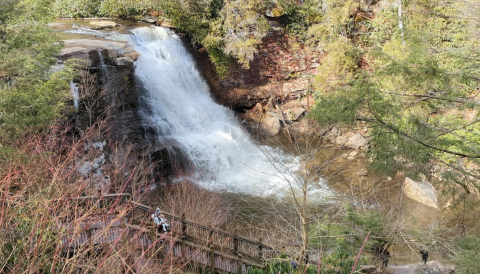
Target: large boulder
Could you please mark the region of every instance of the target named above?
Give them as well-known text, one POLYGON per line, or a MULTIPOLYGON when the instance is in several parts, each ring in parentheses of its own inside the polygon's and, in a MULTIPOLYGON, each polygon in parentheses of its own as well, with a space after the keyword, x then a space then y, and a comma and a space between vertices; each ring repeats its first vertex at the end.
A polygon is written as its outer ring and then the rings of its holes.
POLYGON ((134 60, 127 57, 118 57, 120 58, 115 58, 113 62, 116 66, 129 66, 133 65, 134 61, 134 60))
POLYGON ((258 123, 261 121, 264 114, 265 113, 263 107, 260 103, 257 103, 252 109, 246 112, 243 118, 247 121, 245 122, 253 122, 258 123))
POLYGON ((90 21, 90 25, 92 25, 92 28, 97 30, 106 29, 113 29, 119 26, 120 25, 112 21, 98 20, 93 20, 95 21, 90 21))
POLYGON ((341 135, 336 137, 335 139, 335 143, 344 147, 348 149, 359 149, 367 145, 368 141, 365 137, 357 133, 352 133, 350 132, 345 135, 341 135))
POLYGON ((347 136, 348 138, 347 142, 343 145, 346 147, 350 149, 360 149, 360 148, 365 146, 368 142, 366 138, 363 136, 359 134, 355 133, 350 136, 347 136))
POLYGON ((287 103, 282 106, 282 110, 284 119, 289 123, 294 121, 298 121, 305 113, 306 111, 302 104, 296 101, 292 101, 287 103))
POLYGON ((144 17, 144 21, 148 23, 154 24, 155 23, 158 21, 158 16, 152 16, 148 15, 144 17))
POLYGON ((388 273, 399 274, 414 274, 418 273, 431 274, 449 274, 455 272, 455 268, 449 265, 445 265, 438 261, 434 260, 429 262, 425 265, 421 265, 421 263, 411 264, 407 265, 393 266, 389 266, 387 269, 388 273))
POLYGON ((263 118, 260 124, 261 127, 267 134, 272 135, 277 135, 282 129, 282 125, 279 119, 274 117, 266 117, 264 118, 263 118))
POLYGON ((407 177, 406 177, 404 182, 403 191, 404 195, 411 199, 419 202, 428 206, 438 209, 438 203, 437 192, 435 188, 428 182, 424 181, 420 182, 417 182, 407 177))

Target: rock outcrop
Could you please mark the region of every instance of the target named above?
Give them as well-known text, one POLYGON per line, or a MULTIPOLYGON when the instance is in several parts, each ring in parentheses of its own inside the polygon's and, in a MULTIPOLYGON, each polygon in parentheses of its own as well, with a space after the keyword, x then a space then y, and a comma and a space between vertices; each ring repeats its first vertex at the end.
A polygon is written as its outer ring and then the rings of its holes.
POLYGON ((429 262, 425 266, 419 263, 404 265, 392 266, 388 266, 383 272, 379 267, 371 266, 362 266, 360 271, 363 273, 380 273, 403 274, 416 274, 420 273, 425 274, 450 274, 455 272, 455 268, 449 265, 445 265, 438 261, 434 260, 429 262))
POLYGON ((343 135, 341 135, 335 138, 335 143, 344 147, 348 149, 359 149, 366 146, 368 142, 366 137, 363 136, 357 133, 349 132, 347 134, 343 135))
MULTIPOLYGON (((212 69, 208 69, 209 64, 199 63, 203 70, 204 75, 209 83, 216 101, 239 112, 239 119, 245 123, 247 128, 254 130, 260 128, 262 133, 269 135, 275 135, 281 132, 288 125, 295 128, 295 132, 303 133, 310 128, 302 126, 302 120, 315 102, 314 96, 307 94, 311 84, 308 79, 315 75, 323 53, 318 49, 303 46, 285 32, 280 20, 270 19, 271 31, 263 40, 255 59, 250 63, 250 68, 246 69, 236 63, 231 65, 228 74, 222 79, 218 77, 212 69)), ((366 148, 368 141, 368 132, 343 132, 334 127, 329 129, 318 129, 323 133, 318 136, 335 143, 346 149, 352 149, 357 150, 366 148)))
POLYGON ((79 39, 65 40, 63 41, 65 46, 57 57, 63 62, 73 59, 78 59, 80 65, 91 67, 95 67, 99 65, 102 59, 111 62, 115 65, 119 64, 122 66, 131 66, 138 57, 138 54, 127 43, 127 42, 107 40, 102 38, 96 39, 79 39))
POLYGON ((120 25, 112 21, 100 20, 93 20, 95 21, 90 21, 90 25, 92 25, 92 29, 100 30, 103 29, 113 29, 118 27, 120 25))
POLYGON ((433 274, 447 274, 454 273, 455 269, 453 266, 444 265, 438 261, 429 261, 426 265, 422 265, 419 263, 407 265, 399 266, 393 266, 387 268, 394 274, 414 274, 418 273, 433 274))
POLYGON ((64 63, 68 61, 74 62, 85 67, 84 71, 78 77, 75 81, 79 88, 79 100, 83 102, 80 106, 76 120, 81 124, 89 123, 101 116, 107 119, 111 128, 109 138, 120 141, 127 139, 132 143, 143 143, 143 131, 141 127, 141 120, 138 113, 138 93, 135 85, 133 64, 139 55, 125 42, 108 40, 101 38, 92 38, 90 39, 76 39, 64 41, 65 47, 57 57, 60 63, 64 63), (89 116, 86 122, 85 115, 89 116))
POLYGON ((403 189, 404 194, 409 198, 431 207, 439 209, 438 208, 437 190, 428 182, 424 181, 420 182, 417 182, 407 177, 404 182, 403 189))
POLYGON ((263 40, 255 59, 250 63, 250 67, 248 70, 237 64, 232 64, 229 73, 222 79, 216 78, 210 80, 210 84, 213 88, 213 92, 219 103, 238 109, 250 109, 258 103, 267 106, 269 99, 274 98, 281 104, 294 100, 300 99, 304 97, 309 84, 306 77, 315 73, 318 65, 318 58, 316 57, 319 53, 313 50, 303 48, 282 31, 273 31, 263 40))
POLYGON ((262 130, 266 132, 269 135, 277 135, 282 130, 282 126, 281 122, 278 118, 272 117, 266 117, 262 119, 260 123, 262 130))

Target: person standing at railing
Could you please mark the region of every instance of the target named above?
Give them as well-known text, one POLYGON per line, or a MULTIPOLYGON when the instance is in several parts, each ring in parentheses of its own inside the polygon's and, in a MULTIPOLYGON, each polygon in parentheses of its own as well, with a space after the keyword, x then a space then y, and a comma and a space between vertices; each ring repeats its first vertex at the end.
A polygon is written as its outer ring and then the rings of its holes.
POLYGON ((162 213, 160 216, 160 225, 162 229, 162 232, 166 232, 168 231, 167 228, 169 225, 167 222, 167 221, 164 215, 162 213))
POLYGON ((153 218, 154 225, 156 228, 158 232, 158 233, 162 233, 163 227, 162 222, 162 218, 163 214, 161 214, 161 211, 158 207, 155 212, 151 215, 152 220, 153 218))

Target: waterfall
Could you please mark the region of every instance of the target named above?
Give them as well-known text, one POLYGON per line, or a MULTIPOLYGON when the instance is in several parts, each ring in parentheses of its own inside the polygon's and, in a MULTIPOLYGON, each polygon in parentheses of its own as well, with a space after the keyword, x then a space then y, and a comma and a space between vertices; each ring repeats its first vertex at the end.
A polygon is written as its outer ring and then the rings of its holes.
MULTIPOLYGON (((146 123, 157 130, 159 134, 159 142, 173 142, 178 145, 170 153, 184 155, 193 166, 192 174, 184 175, 206 188, 264 196, 275 194, 289 193, 289 181, 294 184, 295 171, 300 167, 298 158, 284 153, 280 150, 254 143, 235 118, 231 110, 214 102, 207 84, 196 68, 194 60, 186 50, 180 38, 171 31, 160 27, 142 27, 131 30, 134 35, 119 35, 113 39, 127 40, 141 55, 135 63, 135 75, 145 94, 142 100, 148 109, 144 113, 146 123)), ((321 180, 312 192, 319 193, 322 198, 333 194, 321 180)))
POLYGON ((73 79, 70 79, 70 89, 73 99, 74 108, 78 111, 79 107, 78 103, 79 99, 79 89, 77 85, 73 82, 73 79))

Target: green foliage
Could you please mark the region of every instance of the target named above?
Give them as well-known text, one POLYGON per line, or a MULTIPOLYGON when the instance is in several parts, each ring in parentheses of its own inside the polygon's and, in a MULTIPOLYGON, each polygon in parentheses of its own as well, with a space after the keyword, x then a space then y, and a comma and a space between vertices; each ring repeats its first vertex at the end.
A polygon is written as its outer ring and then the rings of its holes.
POLYGON ((100 5, 100 0, 93 1, 95 0, 56 0, 53 4, 53 8, 55 11, 57 16, 60 17, 73 18, 90 17, 99 14, 98 9, 100 5))
POLYGON ((2 117, 0 135, 7 139, 13 139, 22 135, 48 129, 52 121, 59 116, 64 108, 64 102, 66 98, 67 90, 63 89, 67 87, 67 81, 63 78, 63 74, 56 73, 50 77, 48 81, 38 82, 33 85, 28 87, 8 88, 0 89, 0 110, 4 113, 2 117))
POLYGON ((325 48, 326 55, 322 60, 315 77, 315 88, 321 94, 325 94, 331 92, 340 87, 340 88, 347 85, 351 85, 356 78, 357 68, 358 70, 359 53, 355 46, 345 38, 340 37, 328 44, 325 48))
MULTIPOLYGON (((357 210, 350 206, 344 206, 345 213, 343 218, 335 220, 331 219, 326 219, 318 222, 311 226, 310 245, 313 249, 320 250, 320 246, 323 250, 322 261, 322 273, 349 273, 353 266, 355 259, 368 232, 370 232, 370 239, 365 249, 368 249, 380 242, 384 243, 388 241, 387 236, 389 234, 388 219, 377 211, 369 211, 357 210)), ((359 264, 365 263, 367 259, 363 252, 359 264)))
MULTIPOLYGON (((16 2, 16 0, 4 0, 3 2, 2 0, 2 5, 0 5, 0 24, 5 21, 11 12, 15 5, 14 5, 16 2)), ((0 34, 2 34, 1 31, 0 34)))
POLYGON ((210 22, 217 18, 218 12, 222 5, 220 1, 202 0, 199 1, 195 0, 167 0, 160 2, 160 7, 163 12, 163 15, 171 20, 172 25, 184 32, 188 33, 194 42, 201 43, 209 33, 210 22))
POLYGON ((52 6, 56 16, 60 17, 77 18, 97 16, 126 17, 129 18, 144 14, 148 9, 157 7, 153 0, 54 0, 53 6, 52 6))
POLYGON ((370 133, 372 138, 369 154, 373 160, 372 167, 375 171, 385 174, 393 174, 399 170, 407 171, 407 176, 428 175, 428 166, 433 161, 444 166, 450 172, 456 172, 461 181, 469 180, 473 186, 478 178, 478 168, 480 152, 479 131, 478 103, 473 99, 478 90, 478 70, 480 58, 473 45, 479 42, 479 36, 474 36, 474 29, 468 28, 468 22, 457 13, 461 10, 441 0, 436 6, 421 2, 410 3, 404 6, 405 33, 398 31, 396 9, 386 7, 378 17, 365 25, 370 32, 361 39, 365 42, 363 52, 357 52, 356 59, 348 59, 349 51, 344 57, 339 51, 335 52, 337 41, 329 39, 332 43, 327 45, 327 55, 317 77, 317 102, 313 114, 317 120, 324 124, 339 123, 349 126, 356 125, 355 120, 365 121, 372 129, 370 133), (354 60, 362 60, 363 64, 361 68, 354 60))
POLYGON ((217 72, 219 76, 223 78, 228 72, 230 66, 231 58, 226 55, 222 50, 217 47, 207 47, 207 51, 213 64, 214 64, 217 72))
POLYGON ((269 29, 269 25, 265 18, 261 15, 260 11, 264 9, 263 1, 255 0, 243 1, 245 0, 227 0, 224 4, 217 19, 210 24, 210 32, 203 43, 211 45, 217 44, 227 56, 231 56, 237 59, 245 68, 249 68, 249 62, 253 60, 254 55, 257 51, 257 47, 269 29))
POLYGON ((262 1, 256 0, 241 1, 235 0, 222 1, 220 0, 204 0, 200 1, 188 0, 176 1, 178 0, 167 0, 160 3, 160 7, 164 16, 170 19, 173 26, 189 34, 195 43, 201 43, 207 50, 220 75, 224 75, 228 70, 230 59, 234 58, 245 67, 249 68, 249 63, 253 58, 262 39, 266 34, 269 27, 268 23, 262 14, 266 4, 262 1))
POLYGON ((286 19, 286 27, 287 31, 293 34, 298 37, 301 42, 307 41, 310 38, 307 32, 308 28, 312 25, 320 23, 322 19, 321 4, 321 0, 309 0, 305 1, 301 6, 295 1, 283 0, 285 1, 279 1, 284 11, 286 19))
POLYGON ((136 0, 103 0, 100 2, 99 13, 101 15, 107 16, 122 17, 132 18, 134 15, 140 15, 144 13, 148 9, 152 7, 153 5, 152 1, 148 0, 144 0, 140 1, 136 0))
POLYGON ((62 45, 58 41, 56 36, 49 31, 46 22, 50 18, 49 8, 51 1, 30 1, 25 0, 17 3, 6 17, 10 18, 0 25, 1 32, 5 33, 4 38, 0 43, 0 127, 1 145, 5 145, 8 141, 13 141, 21 135, 36 132, 42 129, 46 129, 64 108, 64 102, 68 93, 68 72, 49 72, 50 67, 57 62, 55 57, 62 45))
MULTIPOLYGON (((268 261, 266 266, 265 269, 261 269, 255 268, 250 270, 249 273, 256 274, 267 274, 290 273, 298 273, 313 274, 317 273, 317 269, 315 266, 311 265, 305 270, 306 269, 301 270, 296 267, 292 264, 293 259, 284 258, 280 258, 282 259, 268 261)), ((320 272, 323 273, 325 272, 320 272)))
POLYGON ((455 272, 461 274, 471 274, 478 273, 478 269, 480 269, 480 262, 478 259, 480 255, 480 238, 474 235, 467 235, 467 236, 459 240, 456 245, 456 254, 453 260, 455 264, 455 272))
POLYGON ((220 12, 224 4, 222 0, 206 0, 202 1, 186 0, 182 1, 172 0, 167 0, 160 3, 160 7, 163 11, 163 15, 171 20, 172 25, 184 32, 188 33, 194 43, 202 43, 205 48, 206 48, 212 62, 215 66, 218 74, 222 77, 228 72, 230 62, 230 58, 221 48, 222 46, 221 37, 217 37, 209 36, 211 31, 211 25, 215 25, 216 19, 220 17, 220 12))

